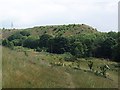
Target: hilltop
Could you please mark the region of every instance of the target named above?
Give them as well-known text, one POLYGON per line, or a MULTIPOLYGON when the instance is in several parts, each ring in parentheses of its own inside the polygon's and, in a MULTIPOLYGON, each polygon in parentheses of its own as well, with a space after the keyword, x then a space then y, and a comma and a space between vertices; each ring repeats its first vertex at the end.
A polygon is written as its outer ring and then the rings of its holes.
POLYGON ((45 33, 53 36, 61 35, 66 37, 80 35, 80 34, 89 33, 98 33, 97 29, 92 27, 85 24, 70 24, 68 25, 59 25, 45 26, 39 26, 31 28, 23 29, 6 29, 2 30, 3 36, 3 38, 6 38, 13 34, 13 33, 25 30, 30 32, 31 34, 31 35, 35 36, 39 36, 45 34, 45 33))

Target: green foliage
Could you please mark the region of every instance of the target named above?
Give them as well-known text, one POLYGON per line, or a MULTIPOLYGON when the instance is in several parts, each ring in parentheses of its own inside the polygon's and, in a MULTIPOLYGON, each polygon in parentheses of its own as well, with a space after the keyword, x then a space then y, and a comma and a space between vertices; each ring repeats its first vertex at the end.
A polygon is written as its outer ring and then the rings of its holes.
POLYGON ((14 45, 17 46, 22 46, 22 40, 20 39, 17 39, 10 41, 13 42, 14 45))
POLYGON ((14 34, 9 37, 8 38, 9 41, 11 41, 15 39, 21 39, 23 36, 18 32, 14 34))
POLYGON ((76 42, 71 43, 70 46, 70 51, 72 55, 74 55, 79 58, 81 57, 85 57, 86 55, 87 48, 86 45, 80 42, 74 41, 76 42))
POLYGON ((114 60, 118 62, 119 62, 120 58, 120 44, 118 43, 113 47, 113 51, 112 55, 114 60))
POLYGON ((24 36, 29 36, 31 34, 29 33, 31 32, 27 31, 24 30, 19 33, 24 36))
POLYGON ((24 48, 25 47, 32 48, 32 49, 37 47, 38 45, 38 39, 34 38, 36 37, 29 36, 23 43, 24 48))
POLYGON ((63 54, 63 53, 68 51, 69 47, 68 49, 69 44, 68 46, 69 42, 68 39, 64 37, 56 37, 52 39, 51 39, 49 43, 50 43, 49 46, 49 50, 47 51, 51 52, 52 50, 52 53, 63 54))
POLYGON ((37 47, 36 50, 37 52, 41 52, 43 50, 39 47, 37 47))
POLYGON ((65 53, 66 55, 64 58, 65 61, 68 61, 73 62, 77 60, 77 58, 71 54, 69 53, 65 53))
POLYGON ((10 49, 14 49, 14 45, 11 41, 10 43, 9 41, 8 46, 10 49))
POLYGON ((6 39, 2 41, 2 45, 8 47, 12 49, 14 48, 14 46, 13 42, 11 42, 6 39))
POLYGON ((6 39, 2 41, 2 45, 5 46, 7 46, 9 41, 6 39))
POLYGON ((111 32, 113 31, 109 32, 108 33, 108 37, 112 37, 114 39, 118 39, 118 34, 115 32, 111 32))
POLYGON ((100 56, 104 57, 105 58, 112 58, 112 54, 114 45, 116 45, 116 43, 115 39, 111 38, 107 38, 101 45, 98 49, 100 49, 98 51, 100 56))
POLYGON ((47 47, 48 46, 48 42, 51 37, 52 39, 52 36, 47 34, 42 34, 44 35, 40 36, 39 43, 39 47, 43 48, 41 47, 47 47))
POLYGON ((119 61, 120 57, 120 42, 119 33, 113 32, 104 33, 96 31, 96 29, 84 24, 80 25, 74 24, 69 24, 69 25, 51 26, 47 26, 35 27, 31 29, 27 29, 22 31, 16 31, 16 33, 14 33, 7 38, 2 41, 2 44, 5 46, 10 46, 9 44, 16 46, 23 46, 29 48, 36 49, 36 51, 46 51, 51 53, 62 54, 66 52, 68 52, 70 53, 77 58, 86 57, 92 57, 105 58, 114 59, 117 61, 119 61), (77 36, 76 34, 77 32, 77 36))

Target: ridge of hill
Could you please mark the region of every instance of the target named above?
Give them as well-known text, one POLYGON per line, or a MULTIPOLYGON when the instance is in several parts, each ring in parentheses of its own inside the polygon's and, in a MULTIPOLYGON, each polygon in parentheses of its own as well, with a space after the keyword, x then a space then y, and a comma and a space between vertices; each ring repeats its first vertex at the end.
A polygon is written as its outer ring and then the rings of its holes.
POLYGON ((67 37, 72 36, 78 35, 77 36, 81 34, 88 33, 99 33, 97 30, 97 29, 85 24, 70 24, 68 25, 58 25, 44 26, 39 26, 31 28, 21 29, 6 29, 2 30, 3 38, 3 39, 8 37, 14 33, 20 31, 25 30, 30 32, 31 34, 31 35, 35 36, 39 36, 45 34, 45 33, 50 35, 55 36, 59 35, 67 37))

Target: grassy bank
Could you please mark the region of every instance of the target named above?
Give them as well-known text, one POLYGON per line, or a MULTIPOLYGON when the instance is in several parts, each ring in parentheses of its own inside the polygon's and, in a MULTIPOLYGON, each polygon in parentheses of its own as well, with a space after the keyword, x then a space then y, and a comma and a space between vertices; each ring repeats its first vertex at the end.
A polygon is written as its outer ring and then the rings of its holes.
POLYGON ((16 88, 41 88, 67 88, 71 87, 80 88, 117 88, 118 86, 118 68, 117 68, 114 66, 118 64, 115 62, 108 61, 95 58, 89 58, 85 59, 83 58, 79 58, 78 61, 74 62, 70 62, 64 61, 64 56, 65 58, 66 54, 52 54, 44 52, 41 52, 39 53, 32 50, 27 49, 20 50, 16 49, 17 50, 11 50, 7 48, 3 47, 3 55, 2 59, 3 73, 3 83, 2 83, 4 88, 11 88, 9 87, 16 88), (95 63, 94 64, 93 66, 94 70, 97 70, 100 65, 107 64, 110 66, 111 70, 107 71, 108 78, 105 78, 101 76, 97 76, 94 72, 89 71, 89 69, 87 63, 90 59, 91 60, 95 63), (59 63, 57 62, 61 62, 65 64, 65 66, 59 66, 51 64, 52 63, 59 63), (80 65, 80 69, 79 70, 72 68, 77 65, 78 64, 80 65), (25 50, 27 51, 25 52, 24 50, 25 50))

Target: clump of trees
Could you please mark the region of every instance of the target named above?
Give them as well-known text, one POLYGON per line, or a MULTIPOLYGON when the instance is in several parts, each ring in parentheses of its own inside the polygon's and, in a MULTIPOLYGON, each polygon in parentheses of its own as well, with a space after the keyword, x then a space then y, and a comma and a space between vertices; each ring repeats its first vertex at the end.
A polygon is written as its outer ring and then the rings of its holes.
POLYGON ((90 57, 105 58, 112 59, 116 61, 119 61, 120 57, 120 40, 119 33, 114 32, 102 33, 85 33, 81 34, 78 36, 71 36, 67 37, 59 36, 52 36, 45 33, 39 37, 32 36, 29 31, 20 31, 22 32, 18 32, 12 35, 6 39, 2 41, 2 45, 5 46, 12 48, 15 46, 21 46, 29 48, 36 49, 36 51, 41 51, 43 50, 51 53, 62 54, 66 52, 70 52, 69 53, 77 58, 83 57, 90 57))

